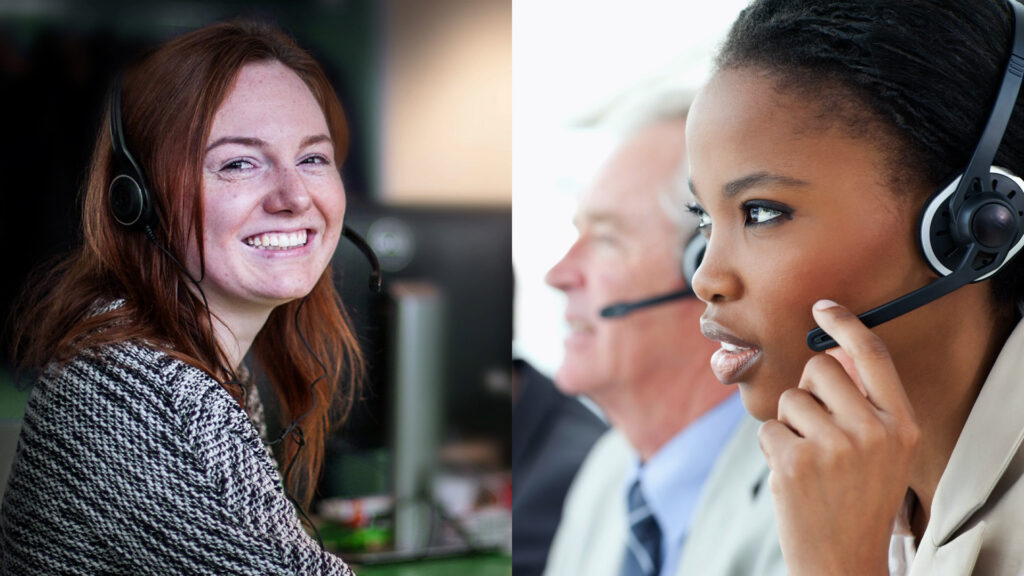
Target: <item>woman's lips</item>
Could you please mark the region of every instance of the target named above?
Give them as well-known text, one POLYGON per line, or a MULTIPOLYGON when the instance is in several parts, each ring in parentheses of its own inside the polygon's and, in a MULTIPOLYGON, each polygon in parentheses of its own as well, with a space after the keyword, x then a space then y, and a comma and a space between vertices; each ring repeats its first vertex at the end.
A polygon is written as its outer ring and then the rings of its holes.
POLYGON ((715 322, 701 318, 701 330, 704 336, 711 340, 720 342, 721 348, 714 353, 710 360, 710 366, 717 379, 724 384, 732 384, 740 380, 743 374, 760 358, 761 350, 757 347, 740 339, 715 322))

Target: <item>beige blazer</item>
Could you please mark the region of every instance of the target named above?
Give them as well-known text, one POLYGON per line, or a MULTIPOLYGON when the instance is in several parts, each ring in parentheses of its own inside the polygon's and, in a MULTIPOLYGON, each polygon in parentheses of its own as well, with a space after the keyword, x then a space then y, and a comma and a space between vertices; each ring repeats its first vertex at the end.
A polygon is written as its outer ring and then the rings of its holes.
MULTIPOLYGON (((784 575, 785 571, 777 538, 770 494, 767 485, 767 468, 757 442, 758 422, 745 415, 710 471, 695 511, 692 524, 682 550, 677 571, 678 576, 729 576, 784 575)), ((569 491, 545 569, 545 576, 618 576, 627 538, 626 508, 622 498, 623 484, 635 454, 622 434, 613 429, 605 433, 587 456, 569 491)))
POLYGON ((918 545, 918 551, 910 572, 911 576, 934 576, 951 575, 1018 576, 1024 571, 1024 452, 1021 448, 1024 437, 1024 320, 1011 334, 987 378, 970 414, 937 487, 929 524, 918 545))

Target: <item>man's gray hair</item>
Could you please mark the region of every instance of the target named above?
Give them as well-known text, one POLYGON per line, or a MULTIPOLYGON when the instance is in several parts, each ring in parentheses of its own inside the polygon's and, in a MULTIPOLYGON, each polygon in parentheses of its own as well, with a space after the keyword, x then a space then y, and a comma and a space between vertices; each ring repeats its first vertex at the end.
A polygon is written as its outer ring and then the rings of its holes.
MULTIPOLYGON (((695 88, 684 83, 681 77, 662 75, 636 84, 620 93, 601 106, 578 117, 573 123, 576 127, 598 129, 609 133, 621 143, 647 127, 665 121, 685 119, 696 92, 695 88)), ((685 155, 680 154, 681 162, 674 175, 658 193, 659 203, 667 217, 675 224, 680 234, 680 241, 677 245, 680 258, 685 244, 695 234, 697 221, 687 208, 693 199, 689 186, 687 165, 685 155)))

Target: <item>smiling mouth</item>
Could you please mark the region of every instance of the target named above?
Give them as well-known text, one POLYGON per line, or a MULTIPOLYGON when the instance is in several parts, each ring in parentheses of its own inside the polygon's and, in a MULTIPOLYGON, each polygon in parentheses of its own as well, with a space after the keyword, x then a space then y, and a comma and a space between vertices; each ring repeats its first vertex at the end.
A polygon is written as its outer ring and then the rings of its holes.
POLYGON ((308 238, 306 229, 304 229, 299 231, 286 233, 266 233, 252 236, 245 239, 244 241, 247 245, 262 250, 285 250, 298 247, 305 246, 308 238))

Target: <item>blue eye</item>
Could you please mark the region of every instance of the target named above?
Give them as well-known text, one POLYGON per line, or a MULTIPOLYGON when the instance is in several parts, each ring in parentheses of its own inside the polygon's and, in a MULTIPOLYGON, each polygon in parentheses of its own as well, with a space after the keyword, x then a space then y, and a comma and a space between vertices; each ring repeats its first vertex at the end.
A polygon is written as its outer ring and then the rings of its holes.
POLYGON ((792 210, 785 206, 774 202, 760 201, 752 201, 744 204, 743 208, 745 220, 745 224, 749 226, 755 226, 776 223, 780 217, 787 219, 792 219, 792 210))
POLYGON ((308 157, 301 160, 299 164, 309 164, 328 165, 331 163, 325 156, 317 154, 308 157))
POLYGON ((707 213, 701 206, 696 203, 689 203, 686 207, 688 212, 696 216, 698 220, 697 227, 698 230, 704 230, 710 228, 711 224, 710 216, 707 213))
POLYGON ((247 169, 255 167, 250 161, 242 159, 238 159, 227 162, 220 170, 235 171, 247 169))

